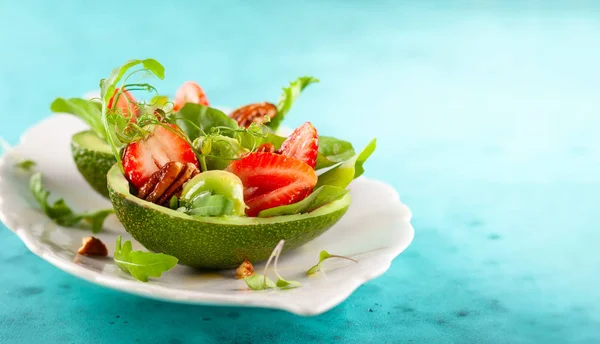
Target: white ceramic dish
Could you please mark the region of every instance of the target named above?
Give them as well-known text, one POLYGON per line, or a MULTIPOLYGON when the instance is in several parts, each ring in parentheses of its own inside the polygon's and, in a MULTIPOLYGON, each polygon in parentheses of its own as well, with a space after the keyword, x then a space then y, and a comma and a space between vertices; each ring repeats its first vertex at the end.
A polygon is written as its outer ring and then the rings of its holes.
MULTIPOLYGON (((110 207, 110 202, 95 193, 86 183, 77 171, 70 154, 70 139, 72 134, 86 128, 77 118, 66 115, 53 115, 29 129, 16 147, 9 149, 0 159, 0 219, 9 229, 13 230, 31 251, 53 265, 73 275, 97 284, 125 292, 168 301, 202 304, 252 306, 282 309, 301 315, 315 315, 325 312, 343 301, 362 284, 384 273, 389 267, 393 259, 405 249, 413 239, 414 231, 410 223, 411 212, 401 201, 393 188, 381 182, 362 177, 354 181, 350 186, 353 202, 343 219, 323 235, 301 247, 282 256, 279 265, 279 270, 286 278, 300 281, 303 285, 298 289, 257 291, 248 290, 244 282, 232 278, 233 271, 208 272, 199 271, 180 265, 158 278, 146 283, 138 282, 118 269, 111 258, 97 259, 76 255, 82 238, 91 234, 83 230, 57 226, 38 209, 28 188, 30 174, 13 167, 21 159, 31 159, 37 163, 35 170, 43 173, 45 186, 52 192, 53 200, 60 195, 75 210, 92 210, 110 207), (359 260, 358 264, 342 260, 331 260, 324 264, 325 272, 306 277, 306 270, 317 262, 319 253, 323 248, 333 253, 354 257, 359 260)), ((120 234, 126 239, 132 240, 113 215, 105 222, 105 230, 97 236, 108 246, 110 256, 114 250, 116 236, 120 234)), ((136 241, 133 248, 143 249, 136 241)), ((261 272, 262 263, 254 268, 261 272)))

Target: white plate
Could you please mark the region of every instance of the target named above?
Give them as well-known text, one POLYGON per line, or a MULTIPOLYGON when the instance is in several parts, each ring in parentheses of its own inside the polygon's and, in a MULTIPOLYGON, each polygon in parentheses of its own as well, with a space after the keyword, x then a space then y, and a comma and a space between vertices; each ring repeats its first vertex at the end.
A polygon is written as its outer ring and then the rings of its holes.
MULTIPOLYGON (((33 159, 38 165, 34 168, 43 174, 45 186, 52 192, 51 201, 59 195, 76 210, 92 210, 110 207, 110 202, 95 193, 80 176, 71 158, 70 149, 70 136, 87 127, 77 119, 66 115, 53 115, 29 129, 23 136, 19 145, 7 151, 0 160, 0 219, 9 228, 15 232, 32 252, 64 271, 94 283, 126 292, 163 300, 188 303, 268 307, 286 310, 301 315, 315 315, 325 312, 343 301, 362 284, 384 273, 389 267, 393 259, 405 249, 413 239, 414 231, 410 223, 411 214, 409 209, 401 203, 398 194, 387 184, 362 177, 354 181, 351 186, 353 202, 343 219, 323 235, 301 247, 282 256, 279 265, 280 273, 288 279, 301 281, 302 287, 290 290, 250 291, 243 281, 234 279, 232 271, 209 272, 178 266, 162 276, 147 283, 138 282, 118 269, 111 258, 97 259, 76 255, 82 238, 91 234, 83 230, 57 226, 42 213, 34 202, 28 187, 29 174, 13 167, 21 159, 33 159), (319 253, 323 248, 332 253, 354 257, 359 260, 358 264, 343 260, 331 260, 324 264, 325 272, 308 277, 305 271, 317 262, 319 253)), ((106 222, 104 231, 97 236, 106 244, 111 255, 114 249, 116 236, 120 234, 126 239, 132 240, 113 215, 106 222)), ((134 241, 134 248, 142 249, 141 245, 134 241)), ((262 263, 254 268, 261 272, 262 263)))

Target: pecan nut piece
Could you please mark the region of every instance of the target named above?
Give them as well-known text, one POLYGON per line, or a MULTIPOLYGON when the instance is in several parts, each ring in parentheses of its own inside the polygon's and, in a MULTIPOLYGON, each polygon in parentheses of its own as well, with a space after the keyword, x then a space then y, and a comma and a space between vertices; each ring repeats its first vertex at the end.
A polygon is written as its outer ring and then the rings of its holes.
POLYGON ((272 120, 277 114, 277 108, 274 104, 266 102, 256 103, 247 105, 239 108, 234 111, 229 116, 236 121, 240 127, 248 128, 252 123, 261 124, 265 122, 265 116, 269 116, 272 120))
POLYGON ((183 184, 199 173, 197 167, 191 163, 169 162, 163 166, 160 170, 154 173, 150 178, 138 191, 138 197, 157 204, 163 205, 168 203, 172 197, 181 192, 183 184))
POLYGON ((249 276, 252 276, 254 273, 253 265, 247 260, 246 260, 236 269, 235 273, 236 272, 235 278, 238 279, 242 279, 249 276))
POLYGON ((82 240, 82 245, 79 249, 77 253, 82 255, 91 256, 98 256, 105 257, 108 255, 108 251, 106 247, 103 242, 99 239, 94 237, 84 237, 82 240))
POLYGON ((267 142, 262 144, 257 147, 256 152, 264 152, 275 153, 276 150, 274 145, 271 143, 267 142))

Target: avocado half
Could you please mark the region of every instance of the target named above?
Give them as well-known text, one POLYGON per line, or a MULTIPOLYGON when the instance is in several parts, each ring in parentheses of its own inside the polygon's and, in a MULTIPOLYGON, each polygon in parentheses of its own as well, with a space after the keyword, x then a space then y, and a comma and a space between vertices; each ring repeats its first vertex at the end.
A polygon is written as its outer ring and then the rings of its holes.
POLYGON ((335 224, 346 212, 351 202, 351 198, 349 194, 338 200, 305 214, 278 216, 267 218, 241 217, 200 217, 192 216, 142 200, 131 194, 128 182, 116 163, 107 174, 108 186, 111 201, 118 218, 125 228, 133 237, 150 251, 172 255, 178 258, 180 264, 201 268, 220 269, 237 267, 246 259, 254 263, 267 259, 281 238, 286 240, 285 250, 296 248, 319 236, 335 224))
POLYGON ((97 134, 92 131, 84 131, 73 135, 71 142, 71 150, 74 161, 79 171, 91 187, 103 196, 109 198, 106 175, 110 169, 116 162, 116 160, 110 147, 107 143, 100 138, 97 134))

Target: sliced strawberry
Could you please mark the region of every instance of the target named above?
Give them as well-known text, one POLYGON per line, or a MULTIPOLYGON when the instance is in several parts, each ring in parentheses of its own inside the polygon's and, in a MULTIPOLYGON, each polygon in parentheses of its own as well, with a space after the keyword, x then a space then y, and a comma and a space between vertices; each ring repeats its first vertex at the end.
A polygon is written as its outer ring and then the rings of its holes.
MULTIPOLYGON (((146 139, 131 143, 126 147, 123 158, 123 165, 127 179, 138 189, 157 171, 169 162, 193 163, 198 168, 198 162, 195 154, 191 147, 184 139, 174 132, 169 129, 159 125, 154 125, 152 132, 146 139)), ((180 129, 175 125, 171 123, 171 128, 176 131, 180 129)))
POLYGON ((174 106, 173 111, 179 111, 186 103, 190 103, 201 104, 206 106, 210 106, 209 105, 206 95, 202 88, 196 83, 192 81, 187 81, 179 88, 176 94, 174 101, 174 106))
POLYGON ((133 123, 137 118, 139 110, 137 102, 131 93, 126 90, 119 93, 119 88, 115 88, 115 94, 110 99, 107 105, 108 109, 122 114, 125 118, 129 118, 133 123), (116 103, 114 105, 114 98, 118 96, 116 103))
POLYGON ((309 195, 317 182, 317 175, 313 168, 298 159, 268 152, 254 152, 238 160, 234 161, 228 166, 227 170, 237 175, 241 180, 244 186, 244 194, 245 202, 249 207, 246 212, 248 216, 256 216, 261 210, 297 202, 309 195))
POLYGON ((245 202, 248 207, 246 214, 249 216, 256 216, 263 210, 283 205, 292 204, 300 201, 307 197, 311 192, 314 186, 309 186, 303 183, 296 182, 286 186, 276 189, 264 194, 245 200, 245 202))
POLYGON ((294 130, 292 134, 284 141, 280 148, 279 152, 280 154, 296 158, 306 163, 314 169, 315 169, 318 150, 318 136, 317 131, 313 125, 309 122, 305 122, 304 124, 294 130))

